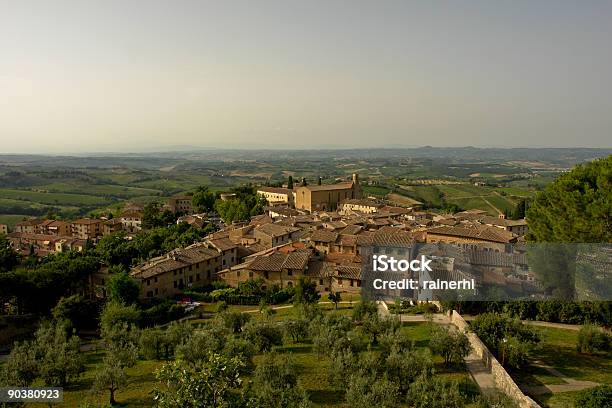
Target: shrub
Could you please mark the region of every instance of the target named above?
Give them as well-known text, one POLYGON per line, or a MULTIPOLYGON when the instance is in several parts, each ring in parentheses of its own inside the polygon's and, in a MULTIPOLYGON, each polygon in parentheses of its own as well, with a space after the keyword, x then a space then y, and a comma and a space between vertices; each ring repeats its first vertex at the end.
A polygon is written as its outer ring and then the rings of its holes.
POLYGON ((610 349, 611 340, 610 336, 599 327, 592 324, 584 324, 581 328, 578 334, 577 345, 577 350, 582 353, 591 353, 597 351, 606 351, 610 349))
POLYGON ((608 385, 601 385, 594 388, 582 391, 578 396, 575 402, 577 408, 612 408, 612 386, 608 385))

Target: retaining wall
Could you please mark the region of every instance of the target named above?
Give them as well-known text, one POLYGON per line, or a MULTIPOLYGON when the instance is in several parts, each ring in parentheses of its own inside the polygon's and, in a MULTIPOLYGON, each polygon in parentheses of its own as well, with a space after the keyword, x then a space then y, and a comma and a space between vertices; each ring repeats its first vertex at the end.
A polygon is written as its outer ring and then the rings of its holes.
POLYGON ((450 314, 451 323, 455 325, 459 330, 465 331, 471 345, 475 353, 483 362, 486 367, 490 369, 493 376, 496 388, 497 388, 512 399, 521 408, 541 408, 536 402, 524 394, 508 373, 488 349, 484 343, 480 340, 476 334, 470 331, 468 323, 464 320, 460 314, 453 310, 450 314))

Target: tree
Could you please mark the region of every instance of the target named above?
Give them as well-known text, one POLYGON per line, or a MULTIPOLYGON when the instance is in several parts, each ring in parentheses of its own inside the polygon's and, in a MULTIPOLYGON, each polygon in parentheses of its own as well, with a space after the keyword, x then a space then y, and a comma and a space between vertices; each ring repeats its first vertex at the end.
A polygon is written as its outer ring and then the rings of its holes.
POLYGON ((287 407, 303 408, 311 406, 307 396, 303 390, 299 388, 297 381, 297 374, 296 367, 286 354, 280 355, 272 352, 265 354, 262 361, 255 369, 252 390, 255 397, 250 401, 258 407, 266 408, 287 407))
POLYGON ((110 267, 112 272, 107 284, 107 291, 109 300, 120 302, 126 304, 134 304, 138 299, 140 292, 140 285, 124 271, 121 267, 117 268, 110 267))
POLYGON ((5 234, 0 234, 0 273, 9 271, 13 269, 17 265, 19 260, 18 256, 11 246, 5 234))
POLYGON ((526 362, 530 352, 536 346, 540 339, 537 331, 517 320, 493 313, 484 313, 477 316, 470 326, 473 331, 498 358, 503 365, 519 368, 526 362))
POLYGON ((251 321, 243 327, 243 336, 253 344, 258 351, 270 351, 274 345, 282 345, 282 332, 280 328, 272 322, 264 321, 251 321))
POLYGON ((116 405, 115 394, 116 391, 127 383, 127 377, 124 368, 122 368, 120 362, 112 357, 112 355, 108 355, 103 361, 102 367, 97 370, 95 375, 93 388, 96 392, 109 391, 109 402, 111 406, 116 405))
POLYGON ((134 305, 127 306, 115 301, 111 301, 106 303, 100 315, 100 325, 102 333, 109 330, 118 325, 126 324, 133 327, 140 320, 140 310, 134 305))
POLYGON ((527 219, 530 231, 530 238, 538 242, 557 242, 566 243, 570 242, 585 243, 612 242, 612 154, 606 158, 595 160, 586 164, 577 166, 571 171, 558 177, 555 181, 547 186, 544 191, 537 194, 531 206, 527 211, 527 219))
POLYGON ((38 329, 35 334, 35 341, 33 346, 37 357, 37 362, 39 367, 38 372, 43 381, 46 386, 51 386, 64 387, 71 381, 77 379, 84 370, 84 365, 82 356, 79 350, 80 340, 76 335, 69 336, 67 332, 67 326, 65 322, 55 322, 51 323, 43 323, 38 329))
POLYGON ((328 293, 328 299, 334 304, 336 310, 338 307, 338 305, 341 300, 341 296, 340 292, 336 292, 330 291, 329 295, 328 293))
POLYGON ((99 314, 99 303, 85 298, 79 294, 61 298, 53 309, 52 314, 55 321, 69 321, 73 328, 79 330, 85 328, 95 328, 97 325, 97 317, 99 314))
POLYGON ((309 321, 304 318, 298 317, 299 318, 286 320, 283 325, 284 330, 287 337, 291 338, 293 342, 300 342, 304 340, 308 335, 309 321))
POLYGON ((431 333, 431 340, 429 346, 433 353, 442 356, 446 365, 453 364, 461 364, 466 356, 470 354, 471 348, 469 341, 465 333, 455 330, 451 330, 448 328, 435 326, 431 333))
POLYGON ((287 188, 291 190, 293 190, 294 186, 293 177, 290 175, 288 178, 287 188))
POLYGON ((378 314, 378 306, 374 301, 363 300, 357 304, 353 310, 352 316, 354 321, 360 321, 364 319, 367 315, 374 314, 378 314))
POLYGON ((209 190, 207 186, 199 186, 194 193, 192 199, 192 204, 195 209, 199 212, 209 212, 213 210, 216 199, 215 193, 209 190))
POLYGON ((38 375, 39 364, 36 357, 35 349, 31 346, 30 342, 25 341, 15 343, 9 355, 8 359, 0 368, 0 383, 7 386, 11 386, 26 387, 30 385, 38 375))
POLYGON ((144 206, 142 214, 142 220, 141 225, 143 229, 152 229, 152 228, 164 226, 164 224, 161 218, 161 211, 159 203, 155 202, 150 202, 144 206))
POLYGON ((435 376, 420 375, 411 385, 406 399, 410 407, 415 408, 460 408, 464 406, 463 398, 459 390, 457 382, 447 382, 439 377, 435 376))
POLYGON ((398 406, 399 389, 398 385, 390 381, 386 377, 380 378, 373 378, 355 373, 357 374, 350 375, 346 392, 346 401, 350 407, 359 408, 370 408, 374 407, 381 408, 392 408, 398 406))
POLYGON ((230 329, 232 333, 241 333, 243 327, 250 319, 250 315, 245 313, 237 312, 233 312, 226 310, 219 314, 219 316, 223 322, 224 326, 229 329, 230 329))
POLYGON ((312 282, 308 277, 301 276, 299 279, 295 287, 295 292, 293 300, 294 305, 301 304, 303 303, 310 304, 318 302, 320 298, 320 294, 316 291, 316 283, 312 282))
POLYGON ((160 382, 160 386, 154 390, 154 399, 158 408, 166 408, 235 407, 244 406, 234 392, 241 384, 240 370, 244 366, 244 362, 238 357, 231 358, 215 353, 208 353, 206 360, 201 362, 196 368, 186 365, 179 360, 164 364, 156 373, 156 377, 160 382))

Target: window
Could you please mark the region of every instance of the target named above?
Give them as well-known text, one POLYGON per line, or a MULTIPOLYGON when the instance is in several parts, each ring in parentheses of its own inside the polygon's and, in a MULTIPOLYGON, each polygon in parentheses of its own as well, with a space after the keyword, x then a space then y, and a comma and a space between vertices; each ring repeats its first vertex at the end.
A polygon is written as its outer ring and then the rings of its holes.
POLYGON ((148 280, 145 282, 147 282, 147 286, 150 286, 150 282, 151 284, 150 279, 146 279, 148 280))
POLYGON ((174 270, 173 273, 174 276, 178 275, 177 274, 177 270, 174 270))
POLYGON ((240 271, 236 271, 236 276, 237 278, 240 277, 240 271))
POLYGON ((207 272, 207 278, 210 279, 211 277, 211 272, 209 269, 207 272))
POLYGON ((350 286, 354 286, 354 282, 351 278, 350 282, 350 286))
POLYGON ((193 283, 193 276, 189 276, 189 283, 193 283))
POLYGON ((192 265, 189 266, 189 271, 192 271, 192 265))
POLYGON ((174 288, 177 288, 177 281, 175 281, 177 280, 173 281, 173 284, 174 288))
POLYGON ((288 281, 290 282, 287 282, 288 287, 292 287, 293 286, 293 282, 292 281, 288 281))
POLYGON ((265 273, 264 271, 264 275, 265 279, 269 279, 269 273, 266 271, 265 273))
POLYGON ((156 277, 154 277, 154 282, 157 283, 158 282, 158 278, 156 277))
POLYGON ((249 278, 253 278, 253 272, 251 271, 249 271, 249 278))
POLYGON ((319 285, 323 285, 323 279, 319 279, 319 285))
POLYGON ((337 279, 339 285, 342 285, 343 284, 343 280, 340 278, 337 279))
POLYGON ((357 280, 357 287, 361 287, 361 281, 359 280, 357 280))
POLYGON ((287 273, 288 276, 292 276, 293 275, 293 271, 292 270, 288 270, 287 273))
POLYGON ((158 288, 155 288, 155 292, 154 290, 155 295, 158 295, 159 291, 158 292, 158 288))
POLYGON ((225 267, 226 264, 226 259, 223 259, 223 262, 222 262, 225 267))
POLYGON ((201 278, 199 273, 197 274, 196 275, 196 281, 200 281, 201 278))

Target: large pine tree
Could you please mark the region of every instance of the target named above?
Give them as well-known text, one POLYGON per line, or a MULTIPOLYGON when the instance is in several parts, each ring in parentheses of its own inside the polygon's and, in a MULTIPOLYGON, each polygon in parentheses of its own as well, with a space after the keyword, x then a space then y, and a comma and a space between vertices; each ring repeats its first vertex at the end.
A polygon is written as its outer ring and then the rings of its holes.
POLYGON ((530 230, 530 236, 533 241, 542 242, 553 242, 612 243, 612 154, 608 157, 577 166, 571 171, 560 176, 543 191, 536 196, 533 203, 527 212, 527 219, 530 230))

